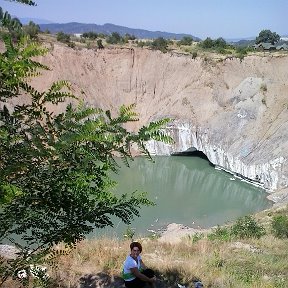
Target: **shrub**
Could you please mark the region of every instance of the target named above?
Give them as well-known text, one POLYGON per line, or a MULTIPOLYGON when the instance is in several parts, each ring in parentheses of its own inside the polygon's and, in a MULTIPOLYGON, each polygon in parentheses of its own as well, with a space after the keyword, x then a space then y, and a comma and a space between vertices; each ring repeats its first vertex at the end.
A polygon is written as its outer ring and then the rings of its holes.
POLYGON ((97 45, 98 49, 104 49, 104 47, 101 39, 98 39, 97 41, 97 45))
POLYGON ((125 43, 125 41, 123 37, 121 37, 121 35, 117 32, 112 32, 110 36, 107 37, 106 42, 110 44, 114 44, 125 43))
POLYGON ((236 47, 236 50, 235 50, 237 54, 247 55, 247 50, 249 50, 245 47, 236 47))
POLYGON ((69 43, 71 39, 70 40, 70 36, 69 34, 65 34, 65 33, 61 31, 62 32, 58 32, 57 35, 57 41, 65 43, 69 43))
POLYGON ((192 59, 196 59, 197 55, 198 55, 196 51, 195 51, 193 52, 192 53, 192 59))
POLYGON ((137 46, 143 48, 145 45, 146 44, 142 41, 138 41, 140 42, 137 42, 137 46))
POLYGON ((67 43, 68 47, 72 48, 76 48, 74 47, 76 46, 74 42, 71 42, 67 43))
POLYGON ((209 37, 208 37, 203 41, 198 44, 198 45, 204 49, 208 49, 213 48, 214 44, 213 40, 209 37))
POLYGON ((181 45, 185 45, 190 46, 192 43, 193 42, 193 38, 189 36, 185 36, 178 42, 180 46, 181 45))
POLYGON ((92 31, 88 32, 83 33, 81 37, 86 38, 90 38, 88 39, 95 40, 98 36, 98 34, 92 31))
POLYGON ((215 40, 213 40, 209 37, 208 36, 205 40, 199 43, 198 42, 198 47, 199 47, 205 50, 209 50, 214 51, 221 54, 227 54, 232 53, 228 50, 225 50, 230 48, 232 47, 228 44, 226 42, 223 38, 219 38, 215 40))
POLYGON ((169 42, 165 39, 162 37, 160 37, 151 42, 151 48, 154 50, 159 50, 164 53, 166 53, 168 50, 168 46, 169 42))
POLYGON ((231 227, 231 234, 236 237, 239 238, 259 238, 264 235, 265 235, 265 230, 263 226, 258 224, 255 219, 252 216, 248 215, 250 216, 245 216, 238 219, 235 224, 231 227))
POLYGON ((202 233, 196 233, 192 235, 188 235, 188 239, 193 241, 191 242, 194 243, 195 243, 204 238, 204 234, 202 233))
POLYGON ((215 50, 217 53, 222 54, 230 54, 224 49, 226 48, 220 47, 216 47, 215 50))
POLYGON ((127 226, 126 230, 123 235, 124 240, 125 239, 128 239, 132 241, 133 241, 133 238, 135 234, 135 229, 130 227, 131 226, 127 226))
POLYGON ((210 240, 217 240, 226 241, 230 240, 231 236, 231 234, 230 230, 226 227, 222 227, 218 226, 217 228, 213 230, 213 232, 207 235, 207 238, 210 240))
POLYGON ((124 37, 126 43, 127 42, 129 41, 127 40, 133 40, 131 41, 136 40, 136 36, 134 35, 132 35, 128 33, 126 33, 124 37))
POLYGON ((30 21, 28 25, 24 25, 23 27, 24 33, 30 37, 32 39, 37 39, 38 35, 39 31, 40 33, 40 29, 39 25, 35 24, 33 21, 30 21))
POLYGON ((279 216, 274 216, 272 222, 272 233, 275 237, 280 238, 288 238, 288 216, 284 215, 277 215, 279 216))

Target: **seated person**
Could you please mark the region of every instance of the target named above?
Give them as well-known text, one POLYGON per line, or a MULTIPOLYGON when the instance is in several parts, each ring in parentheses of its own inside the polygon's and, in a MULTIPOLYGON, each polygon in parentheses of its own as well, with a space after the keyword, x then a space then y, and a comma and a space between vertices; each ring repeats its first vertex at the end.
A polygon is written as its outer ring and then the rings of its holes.
POLYGON ((123 278, 125 282, 125 287, 130 288, 140 288, 145 287, 146 284, 149 284, 150 287, 155 288, 156 277, 154 271, 146 267, 141 258, 140 254, 142 251, 142 245, 138 242, 131 242, 130 247, 131 253, 127 257, 124 263, 123 272, 123 278))

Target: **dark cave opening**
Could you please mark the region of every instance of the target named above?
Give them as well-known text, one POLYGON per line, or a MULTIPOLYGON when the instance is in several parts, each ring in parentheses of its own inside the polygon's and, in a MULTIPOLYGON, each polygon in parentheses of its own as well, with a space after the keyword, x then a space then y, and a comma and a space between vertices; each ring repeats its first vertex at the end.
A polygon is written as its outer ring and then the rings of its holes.
POLYGON ((190 148, 185 151, 172 153, 171 156, 182 156, 197 157, 208 161, 210 166, 216 167, 215 166, 202 151, 197 150, 197 149, 193 147, 191 148, 190 148))

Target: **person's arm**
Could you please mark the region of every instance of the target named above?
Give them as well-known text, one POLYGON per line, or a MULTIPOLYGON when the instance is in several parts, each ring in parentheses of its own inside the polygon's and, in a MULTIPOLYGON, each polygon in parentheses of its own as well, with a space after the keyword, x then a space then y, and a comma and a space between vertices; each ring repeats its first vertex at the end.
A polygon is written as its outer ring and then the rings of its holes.
POLYGON ((139 271, 137 267, 129 269, 131 270, 131 274, 132 273, 138 278, 146 282, 154 283, 156 281, 156 277, 155 276, 152 278, 150 278, 146 276, 139 271))
POLYGON ((148 268, 147 267, 144 263, 142 259, 140 259, 141 266, 144 270, 148 268))

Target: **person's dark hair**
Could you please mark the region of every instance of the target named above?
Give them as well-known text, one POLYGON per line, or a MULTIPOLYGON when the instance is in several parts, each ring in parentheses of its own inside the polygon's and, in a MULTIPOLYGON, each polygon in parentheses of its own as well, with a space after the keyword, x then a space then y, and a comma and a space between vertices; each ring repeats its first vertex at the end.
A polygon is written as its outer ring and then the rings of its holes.
POLYGON ((138 242, 133 242, 130 244, 130 248, 131 250, 135 247, 137 247, 139 250, 141 254, 142 250, 142 245, 138 242))

